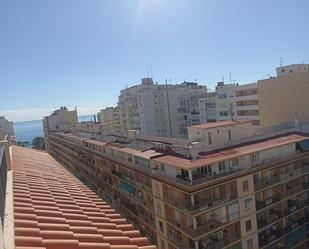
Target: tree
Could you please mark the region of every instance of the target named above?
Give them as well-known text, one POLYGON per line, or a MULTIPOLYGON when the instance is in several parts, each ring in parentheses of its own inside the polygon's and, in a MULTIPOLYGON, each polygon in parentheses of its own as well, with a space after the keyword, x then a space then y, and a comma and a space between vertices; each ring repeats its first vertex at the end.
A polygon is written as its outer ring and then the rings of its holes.
POLYGON ((32 148, 34 149, 41 150, 45 150, 45 144, 44 137, 35 137, 32 141, 32 148))

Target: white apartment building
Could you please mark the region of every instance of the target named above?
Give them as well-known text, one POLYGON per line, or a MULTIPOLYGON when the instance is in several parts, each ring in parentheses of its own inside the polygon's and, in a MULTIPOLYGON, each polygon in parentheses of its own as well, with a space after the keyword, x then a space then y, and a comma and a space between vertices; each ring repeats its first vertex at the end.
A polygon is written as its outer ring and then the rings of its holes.
POLYGON ((290 64, 292 65, 281 66, 277 68, 276 67, 277 77, 279 77, 284 76, 292 74, 300 73, 305 72, 309 72, 309 64, 290 64))
POLYGON ((231 119, 233 118, 235 110, 235 97, 236 85, 234 84, 224 84, 224 82, 218 82, 217 86, 216 87, 216 119, 217 121, 221 121, 231 119))
POLYGON ((2 139, 4 135, 9 134, 7 135, 14 136, 13 122, 8 121, 4 116, 0 116, 0 139, 2 139))
POLYGON ((216 120, 219 121, 234 119, 244 120, 248 120, 252 121, 253 125, 260 125, 259 108, 258 96, 257 87, 257 83, 245 84, 241 85, 235 84, 224 84, 223 82, 219 82, 216 88, 216 120))
POLYGON ((163 136, 170 137, 186 137, 185 129, 188 119, 192 121, 199 120, 199 100, 194 97, 208 93, 205 86, 201 86, 196 83, 187 82, 177 85, 163 85, 155 84, 151 78, 142 79, 142 84, 122 90, 120 93, 118 105, 120 118, 120 130, 123 135, 127 135, 128 130, 138 130, 142 134, 163 136))

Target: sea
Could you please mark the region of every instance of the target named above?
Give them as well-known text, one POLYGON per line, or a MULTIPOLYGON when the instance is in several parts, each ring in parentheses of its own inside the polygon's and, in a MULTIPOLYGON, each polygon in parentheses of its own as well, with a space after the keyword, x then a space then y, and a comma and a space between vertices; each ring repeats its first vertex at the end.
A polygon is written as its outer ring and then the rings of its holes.
MULTIPOLYGON (((42 137, 44 136, 43 131, 43 127, 42 120, 32 120, 34 121, 14 122, 14 126, 15 138, 17 142, 23 142, 27 141, 31 143, 34 138, 37 137, 42 137)), ((94 120, 94 116, 92 115, 84 115, 78 117, 78 122, 81 122, 94 120)))

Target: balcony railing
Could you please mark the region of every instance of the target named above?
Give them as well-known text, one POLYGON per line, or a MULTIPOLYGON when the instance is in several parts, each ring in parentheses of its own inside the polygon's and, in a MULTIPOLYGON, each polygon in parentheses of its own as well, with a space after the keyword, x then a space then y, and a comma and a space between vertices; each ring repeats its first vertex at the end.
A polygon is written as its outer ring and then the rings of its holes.
POLYGON ((220 238, 216 236, 212 235, 211 235, 205 239, 203 239, 200 241, 199 242, 199 248, 202 249, 213 249, 222 248, 240 239, 241 238, 240 231, 233 231, 233 236, 229 235, 228 233, 224 233, 223 238, 220 238))
POLYGON ((181 237, 177 237, 177 236, 170 233, 168 233, 168 237, 169 241, 170 241, 180 249, 186 249, 183 242, 181 237))
POLYGON ((284 229, 284 232, 287 233, 291 231, 304 224, 305 220, 305 218, 303 217, 301 217, 293 221, 289 222, 290 223, 286 225, 284 229))
POLYGON ((280 176, 272 176, 272 177, 268 179, 264 179, 259 182, 255 183, 255 185, 254 186, 256 191, 261 189, 272 185, 276 183, 280 182, 280 176))
POLYGON ((309 181, 305 181, 304 183, 303 181, 303 188, 305 189, 309 189, 309 181))
POLYGON ((280 218, 282 217, 282 212, 283 211, 279 210, 277 211, 265 218, 264 217, 262 218, 258 217, 257 220, 258 225, 258 229, 260 229, 276 221, 280 218))
POLYGON ((283 191, 282 196, 282 198, 285 198, 289 196, 299 192, 303 190, 303 188, 300 184, 300 186, 297 186, 287 190, 283 191))
POLYGON ((258 200, 256 200, 256 206, 257 210, 259 210, 267 206, 279 201, 281 199, 280 196, 274 196, 270 198, 262 201, 258 200))
POLYGON ((303 203, 301 202, 296 202, 294 203, 286 206, 288 207, 284 208, 284 215, 286 215, 290 214, 303 207, 303 203))
POLYGON ((171 180, 174 182, 177 182, 181 184, 189 186, 193 186, 207 182, 218 178, 223 177, 239 172, 245 168, 241 167, 236 167, 225 171, 223 171, 219 173, 213 174, 212 176, 204 175, 200 175, 198 174, 194 175, 192 180, 187 177, 180 175, 176 175, 178 176, 174 177, 167 175, 164 171, 156 170, 153 171, 154 173, 155 174, 171 180))
POLYGON ((271 230, 266 231, 259 234, 259 247, 261 248, 268 244, 269 243, 275 240, 283 235, 283 229, 279 229, 275 230, 271 229, 271 230))
POLYGON ((7 178, 7 167, 5 157, 5 145, 2 145, 0 142, 0 216, 2 224, 3 224, 4 220, 3 221, 4 217, 5 199, 6 188, 7 178))

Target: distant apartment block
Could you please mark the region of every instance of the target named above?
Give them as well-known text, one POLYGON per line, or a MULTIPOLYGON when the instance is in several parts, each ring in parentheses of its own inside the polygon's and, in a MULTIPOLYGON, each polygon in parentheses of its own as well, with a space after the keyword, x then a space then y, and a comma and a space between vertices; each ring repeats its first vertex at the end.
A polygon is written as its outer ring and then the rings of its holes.
POLYGON ((216 115, 218 121, 233 119, 251 120, 253 124, 258 126, 260 124, 258 100, 257 83, 245 84, 241 85, 235 84, 224 84, 223 82, 219 82, 216 88, 216 115))
POLYGON ((209 122, 229 120, 250 120, 254 126, 261 127, 295 123, 304 123, 309 122, 309 113, 306 106, 309 90, 309 64, 295 64, 276 68, 277 76, 247 84, 227 84, 219 81, 214 91, 208 92, 206 87, 193 82, 184 82, 176 85, 155 83, 152 78, 144 78, 140 84, 121 90, 117 107, 110 107, 103 110, 98 114, 101 121, 105 123, 104 128, 107 132, 112 132, 126 136, 133 132, 153 136, 181 138, 187 138, 187 127, 193 125, 204 124, 209 122))
POLYGON ((188 131, 189 139, 177 139, 137 134, 133 139, 119 136, 94 134, 84 137, 79 133, 70 133, 59 130, 49 132, 49 141, 48 152, 64 166, 110 204, 161 249, 214 249, 218 248, 233 249, 309 248, 309 139, 308 126, 302 129, 276 130, 264 133, 249 121, 241 120, 231 120, 189 127, 188 131))
POLYGON ((70 111, 65 107, 61 107, 60 109, 54 111, 50 116, 44 117, 43 121, 43 129, 44 133, 45 143, 47 150, 48 150, 47 146, 49 145, 48 138, 49 140, 49 136, 48 136, 50 131, 54 131, 58 129, 65 129, 65 127, 69 127, 71 129, 76 127, 78 121, 77 116, 77 112, 76 110, 70 111))
POLYGON ((309 64, 290 64, 292 65, 281 66, 277 68, 276 69, 277 75, 278 77, 290 75, 300 73, 309 72, 309 64))
POLYGON ((107 108, 100 110, 100 112, 98 114, 98 120, 103 126, 103 130, 107 132, 121 133, 120 132, 120 119, 119 108, 117 107, 107 107, 107 108))
POLYGON ((171 84, 161 85, 153 82, 152 78, 145 78, 140 85, 138 85, 122 90, 120 94, 118 103, 120 118, 120 130, 123 135, 127 135, 129 130, 139 130, 139 132, 143 134, 173 137, 186 137, 185 129, 186 123, 197 121, 200 122, 199 111, 199 97, 201 97, 208 92, 207 91, 206 87, 200 86, 196 83, 185 82, 178 85, 169 85, 171 84))
POLYGON ((13 122, 8 121, 4 116, 0 116, 0 140, 6 135, 8 135, 12 137, 14 136, 14 133, 13 122))

